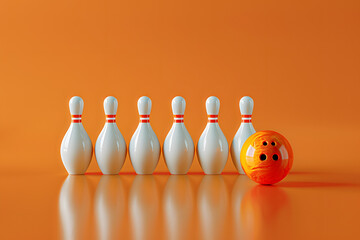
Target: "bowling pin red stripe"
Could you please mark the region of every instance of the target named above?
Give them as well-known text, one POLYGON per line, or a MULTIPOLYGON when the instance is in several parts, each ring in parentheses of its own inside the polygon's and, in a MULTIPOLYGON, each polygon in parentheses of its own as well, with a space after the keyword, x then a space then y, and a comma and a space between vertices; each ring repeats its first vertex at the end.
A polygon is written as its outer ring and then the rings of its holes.
POLYGON ((241 118, 242 116, 242 121, 240 122, 245 123, 251 123, 252 122, 251 119, 252 115, 242 115, 241 118))
POLYGON ((150 121, 150 115, 140 115, 140 123, 149 123, 150 121))
POLYGON ((80 123, 83 121, 81 119, 82 115, 71 115, 72 119, 72 123, 80 123))
POLYGON ((116 121, 116 115, 106 115, 106 122, 109 123, 115 123, 116 121))
POLYGON ((183 123, 184 121, 183 117, 184 119, 184 115, 173 115, 174 117, 174 123, 183 123))
POLYGON ((217 123, 218 121, 218 115, 208 115, 208 122, 211 123, 217 123))
POLYGON ((214 120, 210 120, 209 118, 208 122, 211 123, 217 123, 218 121, 218 119, 214 120))

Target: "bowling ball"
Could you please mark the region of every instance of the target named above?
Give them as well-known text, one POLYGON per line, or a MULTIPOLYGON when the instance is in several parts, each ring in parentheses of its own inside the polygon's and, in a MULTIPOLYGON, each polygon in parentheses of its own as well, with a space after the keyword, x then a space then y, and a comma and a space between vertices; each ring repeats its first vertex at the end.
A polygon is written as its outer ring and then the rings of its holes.
POLYGON ((245 142, 241 150, 240 157, 242 167, 247 176, 254 181, 261 184, 274 184, 280 181, 288 175, 293 163, 293 153, 290 145, 286 138, 274 131, 262 131, 252 134, 245 142))

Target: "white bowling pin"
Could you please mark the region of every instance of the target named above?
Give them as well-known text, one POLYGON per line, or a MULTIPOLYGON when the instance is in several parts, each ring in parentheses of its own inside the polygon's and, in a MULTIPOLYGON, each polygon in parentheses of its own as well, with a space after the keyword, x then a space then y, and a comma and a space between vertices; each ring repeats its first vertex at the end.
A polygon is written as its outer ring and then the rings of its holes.
POLYGON ((138 126, 136 130, 131 139, 129 146, 129 153, 131 162, 137 174, 152 174, 154 171, 158 163, 160 155, 160 144, 156 135, 151 127, 150 122, 150 116, 151 108, 152 104, 150 98, 143 96, 138 101, 138 109, 140 117, 140 121, 138 126))
POLYGON ((248 137, 255 133, 255 130, 252 124, 251 120, 253 109, 254 103, 252 98, 247 96, 241 98, 239 102, 239 106, 241 114, 242 119, 241 124, 236 134, 235 135, 231 145, 231 154, 232 160, 236 168, 240 174, 244 174, 244 172, 241 166, 240 157, 241 148, 248 137))
POLYGON ((183 122, 184 115, 185 109, 186 104, 184 98, 177 96, 172 101, 172 109, 174 117, 174 121, 172 127, 167 136, 164 142, 163 149, 164 156, 166 164, 171 174, 186 174, 191 166, 193 160, 194 154, 194 143, 183 122))
POLYGON ((118 174, 123 166, 125 159, 127 150, 126 143, 123 137, 116 124, 116 115, 118 103, 115 97, 108 96, 104 101, 104 109, 106 117, 106 122, 103 129, 99 135, 95 145, 95 154, 97 162, 103 174, 118 174))
POLYGON ((198 142, 197 147, 197 153, 200 164, 205 174, 220 174, 224 168, 227 161, 229 149, 228 148, 228 143, 225 137, 218 124, 218 116, 220 105, 220 100, 216 97, 212 96, 207 99, 206 104, 206 109, 208 116, 208 122, 205 129, 202 134, 198 142))
POLYGON ((62 141, 60 149, 61 157, 64 165, 69 174, 84 174, 89 166, 92 156, 92 144, 90 139, 81 122, 81 118, 83 110, 84 104, 83 100, 79 97, 76 96, 71 98, 69 103, 70 111, 72 118, 71 124, 62 141))

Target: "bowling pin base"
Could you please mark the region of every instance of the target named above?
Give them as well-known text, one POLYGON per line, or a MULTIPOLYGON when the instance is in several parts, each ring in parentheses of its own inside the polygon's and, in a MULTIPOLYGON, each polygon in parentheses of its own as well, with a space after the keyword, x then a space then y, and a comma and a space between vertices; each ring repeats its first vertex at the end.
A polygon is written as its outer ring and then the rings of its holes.
POLYGON ((138 169, 134 169, 137 175, 152 175, 154 173, 155 169, 153 170, 149 170, 145 171, 147 170, 142 170, 142 171, 138 169))
POLYGON ((153 173, 154 172, 149 173, 143 172, 136 172, 137 175, 152 175, 153 173))
POLYGON ((86 172, 88 167, 87 166, 85 170, 76 170, 72 169, 72 171, 71 171, 66 168, 65 168, 69 176, 70 175, 84 175, 86 172))
POLYGON ((185 175, 188 173, 186 172, 178 172, 172 171, 174 172, 170 171, 171 175, 185 175))
POLYGON ((233 161, 235 167, 237 171, 240 175, 244 175, 245 174, 241 166, 241 164, 239 168, 237 164, 236 163, 236 162, 233 161))
POLYGON ((85 173, 80 173, 68 172, 69 175, 84 175, 86 173, 84 172, 85 173))

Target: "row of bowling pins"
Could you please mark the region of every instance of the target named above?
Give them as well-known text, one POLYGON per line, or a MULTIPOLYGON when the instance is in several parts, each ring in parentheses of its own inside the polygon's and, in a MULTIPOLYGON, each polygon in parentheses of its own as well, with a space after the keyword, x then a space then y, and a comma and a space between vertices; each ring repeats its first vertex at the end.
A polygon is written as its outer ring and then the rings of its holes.
MULTIPOLYGON (((63 163, 69 174, 84 174, 90 163, 93 151, 92 143, 81 122, 84 103, 80 97, 75 96, 70 100, 69 105, 72 118, 71 124, 63 139, 60 150, 63 163)), ((206 101, 206 109, 208 116, 208 122, 197 144, 197 153, 200 164, 205 174, 221 174, 227 161, 229 150, 228 143, 218 123, 218 117, 220 102, 217 97, 211 96, 206 101)), ((138 109, 140 117, 139 124, 131 139, 129 146, 129 153, 131 162, 137 174, 152 174, 158 163, 161 151, 160 143, 150 124, 150 114, 152 104, 150 98, 143 96, 138 101, 138 109)), ((172 109, 174 117, 174 122, 163 144, 163 153, 166 164, 171 174, 186 174, 191 166, 194 157, 195 149, 193 141, 184 124, 184 114, 186 104, 184 98, 177 96, 172 101, 172 109)), ((104 109, 106 117, 106 122, 95 144, 95 154, 97 162, 103 174, 118 174, 123 166, 126 157, 127 149, 126 143, 116 124, 117 100, 113 97, 107 97, 104 101, 104 109)), ((239 105, 242 116, 242 122, 232 142, 230 149, 233 162, 239 173, 244 174, 240 161, 240 154, 241 148, 246 139, 255 132, 251 119, 254 104, 252 98, 246 96, 240 99, 239 105)))

